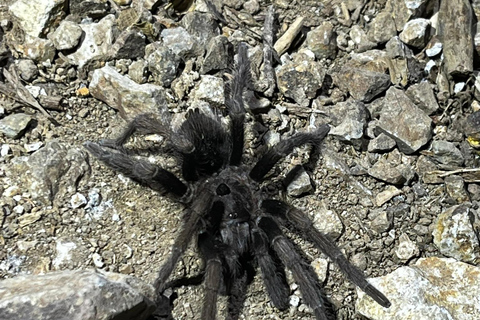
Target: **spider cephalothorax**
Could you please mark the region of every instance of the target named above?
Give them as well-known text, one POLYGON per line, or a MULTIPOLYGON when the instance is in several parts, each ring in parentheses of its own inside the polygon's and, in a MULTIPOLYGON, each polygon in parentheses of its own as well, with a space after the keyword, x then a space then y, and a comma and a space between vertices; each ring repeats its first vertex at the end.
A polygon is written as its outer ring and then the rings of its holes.
POLYGON ((212 118, 197 111, 189 112, 186 120, 178 131, 172 131, 169 124, 148 114, 140 115, 132 121, 125 132, 117 139, 103 141, 99 144, 88 142, 84 145, 91 153, 114 169, 155 190, 169 194, 185 204, 183 226, 173 245, 172 252, 160 270, 155 286, 160 295, 166 288, 168 278, 193 237, 197 238, 198 247, 205 264, 204 278, 205 294, 202 319, 215 319, 217 295, 223 293, 229 295, 229 304, 236 305, 248 283, 245 279, 248 272, 256 267, 260 270, 271 302, 279 309, 287 309, 290 291, 284 272, 285 267, 290 269, 307 305, 311 307, 317 319, 331 319, 332 317, 316 278, 288 238, 283 234, 282 227, 289 227, 313 243, 335 262, 346 276, 382 306, 389 307, 391 303, 383 294, 367 282, 362 272, 350 264, 335 244, 315 228, 306 214, 282 201, 267 198, 260 191, 259 185, 277 162, 292 152, 295 147, 307 144, 317 147, 329 132, 329 125, 323 125, 314 133, 299 133, 267 150, 251 168, 242 163, 245 111, 242 95, 247 86, 249 78, 249 65, 246 45, 239 44, 237 66, 225 97, 225 105, 231 122, 226 130, 218 118, 212 118), (181 166, 182 179, 155 164, 129 156, 123 149, 123 145, 135 131, 162 134, 166 139, 171 153, 178 159, 181 166))

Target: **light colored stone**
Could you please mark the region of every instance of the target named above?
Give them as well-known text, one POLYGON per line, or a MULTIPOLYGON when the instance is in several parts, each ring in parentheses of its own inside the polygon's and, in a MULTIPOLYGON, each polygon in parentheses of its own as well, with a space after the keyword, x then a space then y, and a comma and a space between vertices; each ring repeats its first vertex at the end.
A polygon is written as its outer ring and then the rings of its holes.
POLYGON ((64 11, 66 4, 66 0, 18 0, 11 5, 10 4, 9 10, 16 18, 25 33, 33 37, 39 37, 46 31, 48 27, 52 25, 64 15, 64 11))

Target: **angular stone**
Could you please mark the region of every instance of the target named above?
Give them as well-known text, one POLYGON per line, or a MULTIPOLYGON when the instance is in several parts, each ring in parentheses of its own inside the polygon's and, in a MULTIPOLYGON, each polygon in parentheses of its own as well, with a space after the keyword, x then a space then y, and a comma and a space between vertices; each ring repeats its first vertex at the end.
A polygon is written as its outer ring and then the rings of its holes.
POLYGON ((21 27, 27 35, 34 37, 38 37, 46 34, 49 27, 54 27, 56 22, 57 24, 65 14, 64 10, 67 2, 66 0, 18 0, 9 6, 9 11, 17 20, 21 27))
POLYGON ((153 287, 142 282, 134 277, 113 273, 88 270, 78 270, 76 271, 65 271, 49 273, 44 275, 23 275, 0 281, 0 313, 4 319, 14 320, 29 319, 69 319, 73 320, 96 319, 135 319, 142 320, 147 318, 155 309, 155 292, 153 287))
POLYGON ((33 119, 32 120, 32 116, 22 113, 18 113, 7 116, 0 120, 0 131, 6 136, 10 138, 16 139, 20 137, 24 132, 33 119))
POLYGON ((199 42, 201 46, 206 46, 210 39, 221 34, 218 24, 214 19, 213 15, 207 13, 203 13, 196 11, 192 12, 188 12, 181 20, 181 25, 186 29, 189 34, 195 36, 199 42))
POLYGON ((325 202, 314 199, 309 199, 312 205, 311 207, 316 209, 311 213, 314 227, 323 233, 330 237, 330 239, 334 240, 341 236, 343 232, 344 227, 342 222, 335 211, 329 209, 325 202))
POLYGON ((214 76, 208 75, 203 75, 195 91, 194 96, 196 100, 201 100, 206 101, 215 105, 223 105, 225 101, 224 100, 224 83, 223 79, 214 76))
POLYGON ((113 46, 109 51, 109 56, 118 59, 131 59, 133 60, 145 56, 146 40, 145 35, 141 32, 137 30, 132 29, 130 30, 124 30, 117 38, 113 46))
POLYGON ((333 126, 335 127, 330 130, 329 134, 334 136, 342 140, 353 144, 358 147, 362 144, 362 140, 367 123, 367 112, 363 103, 351 99, 347 101, 338 103, 325 109, 327 114, 332 121, 333 126))
POLYGON ((139 59, 131 63, 129 67, 128 75, 131 79, 139 84, 143 84, 143 83, 147 82, 148 68, 147 62, 143 59, 139 59))
POLYGON ((361 315, 373 320, 387 319, 392 320, 403 320, 407 319, 424 320, 471 320, 480 318, 480 268, 449 258, 430 257, 420 259, 412 266, 401 267, 386 276, 369 280, 373 285, 387 296, 392 303, 391 308, 383 308, 357 287, 358 298, 356 302, 356 309, 361 315))
POLYGON ((288 62, 279 66, 276 72, 278 87, 281 93, 287 97, 291 98, 301 105, 308 105, 310 99, 314 98, 316 96, 316 92, 321 88, 325 74, 325 70, 318 62, 314 61, 313 53, 309 50, 300 50, 294 57, 293 61, 288 62))
POLYGON ((442 254, 468 263, 477 264, 480 260, 480 250, 479 241, 472 223, 476 214, 469 208, 465 206, 453 206, 440 214, 437 218, 434 224, 433 236, 435 244, 442 254))
POLYGON ((415 105, 425 112, 428 115, 434 114, 439 108, 433 89, 431 84, 426 81, 421 82, 416 84, 411 85, 405 92, 415 105))
POLYGON ((391 150, 395 147, 396 143, 395 140, 394 140, 385 134, 382 133, 376 137, 369 142, 368 147, 368 151, 378 153, 383 152, 387 152, 391 150))
POLYGON ((115 22, 115 15, 108 15, 102 19, 97 23, 84 23, 79 25, 85 34, 82 42, 77 50, 67 56, 70 60, 72 64, 82 67, 91 60, 96 59, 107 59, 107 55, 113 43, 113 26, 115 22))
POLYGON ((232 66, 233 49, 233 45, 229 42, 227 37, 221 35, 211 39, 207 47, 207 51, 200 72, 203 74, 208 73, 211 71, 215 71, 224 70, 232 66))
POLYGON ((18 73, 22 79, 28 82, 32 81, 38 74, 38 68, 37 66, 32 60, 28 59, 22 59, 17 62, 18 73))
POLYGON ((71 49, 77 46, 79 42, 83 32, 82 28, 77 24, 71 21, 65 20, 60 23, 60 24, 52 34, 49 34, 49 38, 53 43, 57 50, 66 50, 71 49))
POLYGON ((369 29, 367 33, 368 36, 371 41, 381 44, 385 43, 393 37, 397 35, 397 30, 396 30, 394 21, 391 13, 387 11, 382 11, 377 15, 369 25, 369 29))
POLYGON ((82 18, 90 17, 94 19, 98 19, 103 17, 107 14, 110 7, 108 0, 69 0, 69 5, 70 13, 77 15, 82 18))
POLYGON ((37 62, 45 62, 49 61, 52 62, 55 56, 56 52, 55 48, 52 41, 48 39, 43 39, 26 35, 24 43, 15 43, 14 46, 17 52, 22 52, 23 56, 37 62))
POLYGON ((103 101, 111 107, 119 110, 122 117, 127 120, 131 120, 137 115, 143 113, 149 113, 161 114, 167 110, 165 97, 163 88, 152 84, 144 84, 140 85, 133 81, 127 77, 123 76, 110 66, 106 66, 94 71, 89 87, 89 90, 93 97, 103 101))
POLYGON ((367 35, 365 31, 359 26, 357 25, 353 25, 350 31, 349 35, 353 42, 355 43, 357 47, 356 52, 363 52, 372 49, 376 46, 376 43, 369 40, 367 35))
POLYGON ((432 160, 438 164, 440 168, 449 170, 451 169, 455 169, 462 166, 464 162, 464 158, 462 152, 456 147, 454 143, 446 141, 440 140, 434 140, 431 145, 431 156, 432 160))
POLYGON ((466 190, 464 181, 462 177, 453 175, 452 175, 445 177, 444 181, 445 185, 445 189, 447 193, 450 197, 455 203, 459 204, 470 201, 469 195, 468 194, 466 190))
POLYGON ((384 181, 388 183, 397 185, 404 184, 407 180, 402 171, 405 167, 402 165, 396 165, 383 158, 379 158, 381 159, 375 163, 368 171, 368 174, 380 180, 384 181))
POLYGON ((60 198, 69 193, 74 193, 78 184, 83 176, 88 175, 90 168, 87 161, 87 153, 81 149, 77 148, 69 148, 65 145, 54 140, 49 142, 43 147, 28 157, 19 157, 12 159, 11 166, 9 166, 8 175, 15 177, 14 181, 29 191, 33 200, 37 200, 46 205, 51 205, 57 196, 60 198))
POLYGON ((421 18, 417 18, 409 21, 405 25, 402 32, 400 33, 399 37, 401 41, 410 46, 412 46, 418 49, 423 49, 428 41, 427 37, 430 29, 430 21, 426 19, 421 18))
POLYGON ((184 61, 189 59, 190 57, 194 57, 203 55, 203 49, 198 43, 194 36, 190 35, 183 27, 179 27, 175 28, 171 28, 165 29, 161 32, 161 36, 163 40, 163 44, 168 48, 175 54, 182 58, 184 61))
POLYGON ((393 223, 393 215, 388 211, 381 209, 374 209, 369 213, 368 217, 371 222, 370 223, 370 229, 378 233, 382 233, 387 231, 392 227, 393 223))
POLYGON ((287 187, 287 191, 288 195, 296 197, 300 196, 312 190, 312 187, 309 175, 308 174, 305 170, 302 170, 295 178, 287 187))
POLYGON ((432 136, 432 131, 431 127, 432 123, 431 119, 410 100, 403 91, 392 86, 387 92, 383 104, 384 102, 377 128, 395 140, 400 151, 406 154, 410 154, 415 152, 428 142, 432 136))
POLYGON ((349 92, 352 97, 363 102, 368 102, 374 99, 378 95, 385 91, 390 86, 390 76, 384 73, 369 71, 364 69, 345 66, 338 72, 333 75, 334 81, 342 90, 349 92))
POLYGON ((381 192, 376 195, 375 200, 377 206, 379 207, 390 200, 391 199, 396 196, 402 194, 401 190, 393 186, 387 186, 384 191, 381 192))
POLYGON ((437 33, 440 39, 443 44, 444 66, 447 75, 453 75, 458 74, 466 76, 470 75, 473 70, 473 60, 474 44, 472 30, 474 17, 472 8, 469 1, 459 0, 452 0, 448 1, 442 1, 440 4, 438 20, 439 22, 437 33))
POLYGON ((323 24, 307 33, 306 42, 307 47, 314 53, 317 60, 326 59, 335 59, 337 51, 336 32, 334 31, 334 27, 331 22, 327 21, 323 23, 323 24))
POLYGON ((419 254, 419 249, 415 242, 411 241, 408 236, 404 233, 402 233, 399 238, 399 242, 398 246, 395 250, 395 253, 398 258, 402 261, 407 261, 416 256, 419 254))
POLYGON ((148 70, 152 73, 155 83, 164 87, 168 87, 176 77, 178 67, 180 63, 180 58, 176 55, 169 49, 162 45, 158 46, 155 42, 146 46, 146 58, 148 65, 148 70))

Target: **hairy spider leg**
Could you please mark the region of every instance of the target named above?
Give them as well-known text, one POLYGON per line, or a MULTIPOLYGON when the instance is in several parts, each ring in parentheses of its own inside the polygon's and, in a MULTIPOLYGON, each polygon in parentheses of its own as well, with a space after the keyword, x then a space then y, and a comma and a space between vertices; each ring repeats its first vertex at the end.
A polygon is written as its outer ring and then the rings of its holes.
POLYGON ((163 136, 170 136, 170 131, 167 124, 166 125, 157 119, 154 114, 148 113, 137 115, 130 123, 129 123, 127 127, 118 138, 114 139, 105 139, 100 141, 99 143, 101 146, 121 150, 123 149, 123 146, 132 135, 136 132, 140 132, 143 134, 159 134, 163 136))
POLYGON ((276 217, 280 218, 284 222, 289 221, 292 226, 299 231, 300 234, 305 235, 311 241, 335 263, 336 263, 345 276, 379 304, 387 309, 391 304, 387 297, 367 281, 362 271, 350 263, 340 250, 329 238, 314 227, 311 219, 303 212, 281 201, 275 200, 264 200, 261 205, 262 209, 266 212, 276 217))
POLYGON ((187 112, 187 118, 180 128, 179 133, 189 141, 193 147, 189 152, 180 152, 180 156, 182 160, 182 171, 184 179, 188 181, 196 181, 201 177, 208 176, 224 168, 228 161, 230 154, 230 142, 226 133, 218 119, 214 119, 202 113, 197 109, 187 112))
POLYGON ((264 284, 270 298, 275 307, 281 310, 285 310, 289 305, 289 295, 290 289, 288 285, 284 271, 279 268, 270 253, 269 251, 267 235, 260 229, 256 228, 252 231, 253 245, 256 259, 261 271, 264 284))
POLYGON ((115 170, 149 187, 154 190, 161 192, 167 192, 179 197, 183 196, 189 188, 172 173, 156 165, 144 160, 139 160, 131 157, 123 153, 112 151, 97 144, 92 142, 87 142, 83 145, 90 153, 115 170))
POLYGON ((238 47, 238 54, 237 58, 236 69, 233 73, 233 78, 230 84, 225 87, 225 104, 231 119, 230 128, 230 133, 232 141, 232 149, 230 157, 230 164, 236 166, 240 165, 242 157, 244 144, 244 131, 245 111, 242 93, 250 81, 250 64, 247 55, 247 45, 241 42, 238 47))
POLYGON ((317 148, 318 146, 328 133, 330 129, 328 125, 324 124, 316 132, 310 133, 299 133, 286 140, 280 142, 271 148, 262 156, 251 170, 249 175, 254 181, 261 182, 266 174, 270 171, 277 162, 292 152, 294 148, 306 144, 310 144, 317 148))
POLYGON ((222 262, 216 249, 214 242, 214 237, 206 232, 198 235, 198 246, 205 262, 205 274, 204 281, 205 289, 204 302, 201 317, 202 320, 213 320, 216 318, 217 306, 217 299, 219 294, 219 290, 222 279, 222 275, 223 271, 222 262))
POLYGON ((316 282, 315 276, 305 263, 292 244, 284 235, 274 218, 264 216, 259 218, 258 225, 266 234, 274 250, 280 259, 291 271, 296 283, 298 284, 303 297, 307 304, 313 311, 318 320, 332 320, 334 318, 329 309, 317 281, 316 282))
POLYGON ((200 220, 209 209, 212 204, 213 196, 210 191, 204 189, 203 191, 199 193, 197 197, 193 202, 191 208, 186 211, 185 216, 185 220, 179 233, 174 242, 171 253, 167 260, 161 268, 157 278, 154 283, 154 287, 160 295, 166 288, 167 281, 178 261, 185 251, 193 236, 198 229, 200 220))
POLYGON ((230 290, 228 297, 227 313, 226 320, 238 320, 238 319, 243 308, 246 297, 249 281, 248 276, 246 271, 242 276, 234 278, 230 290))

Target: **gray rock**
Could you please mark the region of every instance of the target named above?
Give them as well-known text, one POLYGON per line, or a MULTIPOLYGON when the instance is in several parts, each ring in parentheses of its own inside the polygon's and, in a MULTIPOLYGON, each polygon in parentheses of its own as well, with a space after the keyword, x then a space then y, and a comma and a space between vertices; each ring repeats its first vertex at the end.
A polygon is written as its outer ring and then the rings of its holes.
POLYGON ((407 261, 414 257, 418 256, 419 253, 419 249, 415 242, 411 241, 408 236, 404 233, 402 233, 399 238, 399 242, 397 248, 395 249, 395 253, 398 258, 402 261, 407 261))
POLYGON ((361 68, 347 66, 343 66, 340 71, 332 75, 335 83, 343 90, 349 92, 352 97, 363 102, 369 102, 388 88, 390 84, 390 76, 381 72, 372 71, 361 68))
POLYGON ((386 232, 387 231, 392 227, 393 223, 393 215, 389 212, 385 210, 381 209, 374 209, 376 210, 372 210, 369 214, 368 217, 370 221, 370 229, 378 233, 386 232))
POLYGON ((248 12, 251 14, 255 14, 256 13, 260 10, 260 6, 257 0, 250 0, 248 1, 247 1, 243 4, 243 8, 248 12))
POLYGON ((15 50, 23 54, 23 56, 36 62, 52 62, 55 56, 56 52, 55 48, 52 41, 47 39, 43 39, 26 35, 25 37, 25 41, 22 43, 15 42, 13 45, 15 50))
POLYGON ((49 38, 53 43, 57 50, 66 50, 71 49, 77 46, 83 33, 82 28, 77 24, 71 21, 65 20, 60 23, 53 33, 49 34, 49 38))
POLYGON ((115 15, 108 15, 102 19, 97 23, 82 23, 80 26, 85 34, 84 39, 77 50, 67 56, 72 64, 77 65, 81 67, 90 61, 96 59, 101 59, 106 60, 109 51, 113 43, 113 26, 115 22, 115 15))
POLYGON ((118 36, 108 54, 110 57, 118 59, 136 59, 145 56, 146 40, 145 35, 141 32, 134 29, 124 31, 118 36))
POLYGON ((438 19, 439 23, 437 33, 440 40, 443 44, 444 67, 447 75, 452 76, 458 74, 466 76, 470 75, 473 70, 473 61, 474 43, 472 30, 474 17, 473 11, 470 2, 461 0, 441 1, 438 15, 438 19))
POLYGON ((139 59, 139 60, 132 62, 129 67, 128 74, 128 75, 131 79, 139 84, 143 84, 143 83, 147 82, 148 69, 148 65, 146 61, 143 59, 139 59))
POLYGON ((330 239, 334 240, 338 238, 342 235, 344 228, 343 224, 341 220, 336 212, 330 209, 328 209, 328 205, 323 201, 319 201, 316 199, 309 199, 312 205, 311 207, 316 209, 312 214, 312 218, 314 227, 323 233, 330 237, 330 239))
POLYGON ((164 87, 168 87, 176 77, 178 68, 180 61, 179 57, 166 47, 162 46, 158 46, 155 42, 151 44, 147 45, 146 52, 148 66, 148 70, 152 73, 155 83, 164 87))
POLYGON ((362 143, 363 136, 367 123, 367 112, 363 103, 358 101, 349 100, 347 101, 338 103, 331 107, 327 108, 327 114, 330 118, 334 127, 330 130, 329 134, 338 138, 339 140, 348 142, 359 148, 362 143))
POLYGON ((391 199, 396 196, 402 194, 401 190, 393 186, 386 186, 384 190, 376 195, 375 200, 376 205, 379 207, 390 200, 391 199))
POLYGON ((306 42, 307 48, 311 50, 315 55, 316 59, 320 60, 323 59, 334 59, 336 56, 338 48, 337 47, 336 37, 337 35, 331 22, 327 21, 323 23, 323 24, 307 33, 306 42))
POLYGON ((355 43, 356 47, 356 52, 363 52, 372 49, 376 47, 376 43, 369 40, 369 39, 366 33, 361 27, 357 25, 353 25, 350 30, 349 35, 352 41, 355 43))
POLYGON ((10 13, 14 16, 25 33, 30 36, 34 37, 38 37, 45 34, 49 27, 54 27, 56 22, 57 24, 65 14, 64 10, 67 3, 67 0, 18 0, 10 5, 9 8, 10 13))
POLYGON ((175 54, 182 58, 184 61, 192 57, 203 55, 203 49, 198 43, 194 36, 190 35, 183 27, 179 27, 175 28, 171 28, 165 29, 161 32, 161 36, 163 40, 163 44, 168 48, 175 54))
POLYGON ((440 168, 445 169, 454 169, 462 166, 464 162, 464 158, 460 150, 456 148, 455 144, 451 142, 438 140, 432 142, 431 147, 431 156, 432 160, 438 164, 440 168))
POLYGON ((400 151, 406 154, 410 154, 415 152, 428 142, 432 136, 432 131, 431 127, 432 123, 431 119, 409 99, 403 91, 392 86, 387 92, 385 97, 384 102, 377 128, 382 132, 388 135, 395 140, 400 151))
POLYGON ((459 176, 451 175, 444 178, 445 187, 445 191, 455 203, 459 204, 470 201, 470 199, 465 187, 465 184, 463 178, 459 176))
POLYGON ((368 151, 371 152, 379 153, 391 151, 395 146, 396 144, 395 140, 394 140, 385 134, 382 133, 376 137, 369 142, 368 147, 368 151))
POLYGON ((446 256, 451 257, 464 262, 475 264, 479 262, 480 258, 480 250, 479 241, 472 223, 476 214, 469 208, 465 206, 454 206, 439 214, 434 224, 433 234, 434 242, 440 252, 446 256))
POLYGON ((314 56, 312 52, 308 50, 300 50, 294 57, 293 61, 287 62, 278 67, 276 71, 277 81, 278 88, 282 94, 289 98, 291 98, 300 105, 304 106, 309 104, 309 99, 315 98, 317 90, 321 88, 325 74, 325 70, 319 63, 314 61, 314 56))
POLYGON ((448 258, 431 257, 420 259, 412 266, 401 267, 386 276, 369 280, 372 284, 387 296, 392 303, 391 308, 384 308, 379 305, 362 291, 357 288, 358 298, 356 302, 356 311, 371 320, 379 320, 383 319, 398 320, 412 319, 419 320, 471 320, 480 318, 480 284, 480 268, 448 258))
POLYGON ((69 0, 69 6, 70 12, 83 18, 90 17, 96 19, 102 18, 107 14, 110 7, 108 0, 69 0))
POLYGON ((13 159, 10 167, 9 173, 14 176, 17 183, 29 191, 33 200, 37 200, 46 205, 51 205, 54 200, 63 198, 65 195, 74 193, 82 177, 89 174, 90 170, 87 160, 87 153, 81 149, 77 148, 68 148, 67 146, 56 141, 50 141, 43 147, 28 157, 18 157, 13 159))
POLYGON ((125 119, 131 120, 137 115, 143 113, 149 113, 162 114, 166 113, 166 102, 163 88, 152 84, 138 84, 127 77, 123 76, 110 66, 106 66, 94 71, 89 87, 89 90, 93 97, 103 101, 111 107, 120 111, 121 116, 125 119))
POLYGON ((378 179, 386 182, 392 184, 399 185, 404 184, 408 182, 408 174, 405 173, 409 168, 402 164, 395 164, 391 162, 384 158, 380 158, 380 160, 375 163, 368 171, 368 174, 378 179))
POLYGON ((16 139, 21 136, 32 121, 32 116, 22 113, 18 113, 7 116, 0 120, 0 131, 6 136, 10 138, 16 139))
POLYGON ((189 12, 183 17, 181 21, 181 25, 185 28, 190 35, 197 37, 197 40, 202 47, 206 46, 212 38, 221 34, 220 29, 217 23, 214 19, 212 15, 207 13, 201 13, 197 11, 189 12))
POLYGON ((287 192, 289 196, 292 196, 297 197, 306 193, 310 192, 312 189, 310 178, 308 174, 305 170, 301 170, 297 175, 293 181, 287 186, 287 192))
POLYGON ((18 73, 22 79, 28 82, 32 81, 38 74, 38 70, 37 66, 32 60, 26 59, 22 59, 18 61, 16 65, 18 69, 18 73))
POLYGON ((207 51, 200 72, 203 74, 208 73, 212 71, 217 71, 226 69, 232 67, 233 57, 233 45, 229 42, 227 37, 221 35, 211 39, 207 47, 207 51))
POLYGON ((432 85, 425 81, 415 84, 411 85, 405 92, 407 95, 417 107, 424 111, 427 115, 431 115, 435 113, 439 108, 435 95, 433 91, 432 85))
POLYGON ((0 313, 3 319, 15 320, 28 319, 69 319, 73 320, 96 319, 135 319, 142 320, 147 318, 155 309, 155 299, 154 288, 133 277, 119 274, 89 270, 55 272, 43 275, 24 275, 0 281, 0 313))
POLYGON ((425 46, 428 40, 427 38, 429 33, 430 27, 430 21, 422 18, 418 18, 408 21, 405 25, 402 32, 400 33, 399 37, 401 41, 410 46, 412 46, 418 49, 423 49, 425 46))
POLYGON ((373 20, 369 25, 369 29, 367 33, 370 40, 379 44, 385 43, 393 37, 397 35, 397 30, 396 30, 394 21, 391 13, 386 10, 379 13, 373 20))
POLYGON ((201 100, 205 101, 214 105, 224 105, 224 83, 223 79, 214 76, 208 75, 202 75, 194 94, 195 100, 201 100))

